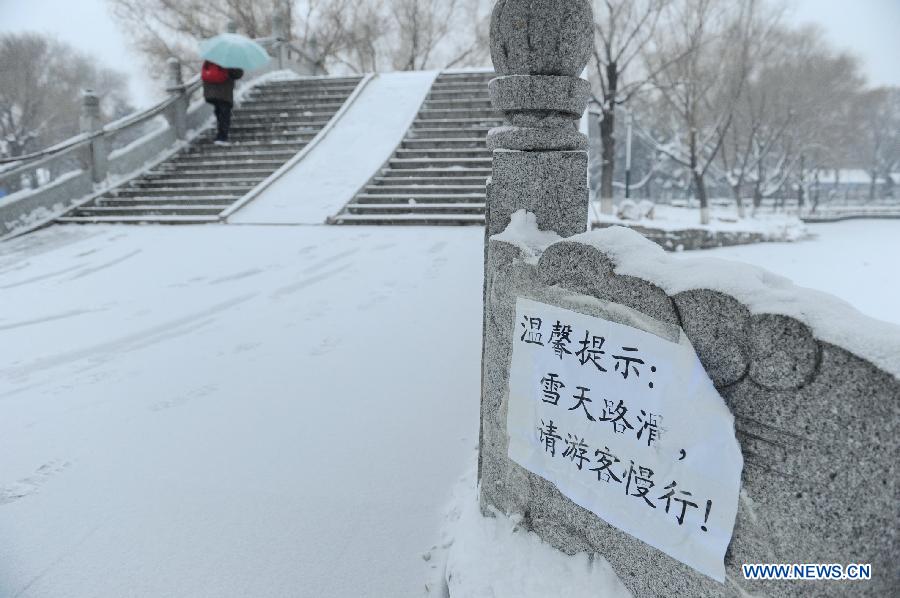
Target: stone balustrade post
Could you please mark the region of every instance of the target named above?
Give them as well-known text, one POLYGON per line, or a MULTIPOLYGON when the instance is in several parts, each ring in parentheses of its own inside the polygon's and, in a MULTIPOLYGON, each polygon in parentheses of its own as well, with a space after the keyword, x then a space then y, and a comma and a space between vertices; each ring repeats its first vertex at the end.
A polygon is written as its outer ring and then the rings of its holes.
MULTIPOLYGON (((106 138, 102 134, 93 138, 88 147, 84 160, 86 167, 90 170, 92 181, 97 184, 106 180, 108 171, 108 150, 106 138)), ((103 127, 101 119, 100 100, 93 90, 86 89, 83 93, 82 113, 80 119, 80 129, 82 133, 95 133, 101 131, 103 127)))
POLYGON ((287 40, 287 32, 285 16, 281 12, 276 12, 272 17, 272 37, 275 38, 274 55, 278 70, 284 69, 288 61, 287 53, 288 49, 286 44, 287 40))
POLYGON ((182 76, 181 62, 174 57, 167 60, 168 76, 166 91, 176 98, 166 111, 165 116, 172 130, 175 134, 176 139, 184 141, 187 137, 187 113, 189 102, 182 76))
POLYGON ((590 83, 578 77, 588 62, 593 42, 593 20, 589 0, 571 0, 564 2, 524 0, 499 0, 493 9, 490 32, 491 56, 498 76, 489 83, 489 91, 494 108, 504 113, 508 124, 489 132, 487 143, 493 154, 493 171, 487 194, 487 235, 497 234, 506 229, 512 213, 523 208, 535 214, 539 229, 569 236, 586 231, 588 219, 587 157, 587 138, 577 130, 577 124, 586 107, 590 92, 590 83))

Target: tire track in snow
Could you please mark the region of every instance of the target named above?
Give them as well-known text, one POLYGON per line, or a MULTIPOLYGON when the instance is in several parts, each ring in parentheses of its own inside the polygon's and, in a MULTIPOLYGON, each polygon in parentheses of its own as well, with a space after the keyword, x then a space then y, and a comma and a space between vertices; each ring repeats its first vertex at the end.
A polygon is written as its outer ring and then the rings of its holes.
POLYGON ((317 283, 328 279, 337 274, 350 268, 350 263, 324 272, 320 274, 303 279, 293 284, 277 289, 271 293, 270 298, 277 299, 293 294, 317 283))
POLYGON ((29 284, 33 282, 37 282, 45 279, 64 274, 80 269, 82 265, 75 265, 67 268, 36 276, 6 285, 0 285, 0 289, 8 289, 29 284))
POLYGON ((359 251, 359 247, 355 247, 322 259, 308 266, 301 271, 305 274, 308 274, 316 271, 333 264, 338 261, 349 257, 355 254, 359 251))
POLYGON ((253 299, 259 293, 250 293, 220 303, 204 309, 112 340, 87 347, 39 358, 20 366, 0 369, 0 376, 8 378, 21 378, 34 372, 63 365, 91 357, 104 357, 128 352, 149 346, 168 339, 188 333, 212 321, 211 316, 221 313, 253 299))
POLYGON ((71 277, 67 280, 73 280, 81 278, 116 265, 125 261, 141 253, 142 249, 136 249, 136 250, 108 262, 91 267, 85 269, 71 277))
POLYGON ((106 311, 102 309, 77 309, 42 317, 5 324, 0 323, 0 331, 23 327, 53 321, 73 317, 85 314, 106 311))
POLYGON ((262 273, 266 270, 259 268, 253 268, 248 270, 225 276, 212 280, 207 284, 212 285, 216 285, 232 281, 239 280, 257 275, 262 273))

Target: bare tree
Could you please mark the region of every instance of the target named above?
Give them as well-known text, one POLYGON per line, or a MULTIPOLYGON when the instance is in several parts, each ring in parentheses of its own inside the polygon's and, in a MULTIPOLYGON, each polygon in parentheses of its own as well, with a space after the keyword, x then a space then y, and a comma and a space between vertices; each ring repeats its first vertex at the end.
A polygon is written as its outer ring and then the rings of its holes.
POLYGON ((657 148, 689 171, 694 191, 700 203, 702 224, 709 223, 708 198, 706 176, 714 162, 732 122, 736 103, 742 92, 747 72, 749 23, 755 0, 742 0, 737 6, 718 0, 692 0, 675 5, 667 24, 667 35, 647 58, 647 68, 655 93, 655 108, 658 113, 656 131, 662 132, 662 138, 657 140, 657 148))
POLYGON ((325 68, 361 73, 393 68, 405 70, 482 64, 487 56, 486 22, 490 6, 489 0, 204 0, 109 0, 117 18, 131 33, 135 43, 159 75, 164 74, 163 63, 168 57, 176 57, 185 62, 197 62, 197 40, 212 36, 224 30, 229 21, 234 22, 239 32, 251 37, 266 37, 270 32, 272 15, 285 14, 290 25, 291 33, 309 55, 325 68))
POLYGON ((277 14, 286 16, 289 24, 294 11, 292 2, 283 0, 107 0, 117 21, 127 30, 136 47, 145 57, 150 67, 150 76, 161 79, 166 73, 164 66, 167 59, 174 57, 186 64, 193 63, 199 65, 197 42, 225 31, 228 23, 233 22, 241 33, 253 38, 267 37, 270 33, 272 17, 277 14))
POLYGON ((616 141, 615 132, 617 108, 628 103, 645 84, 648 76, 646 72, 641 70, 638 59, 643 51, 653 43, 658 24, 665 8, 671 4, 671 0, 594 0, 594 32, 595 40, 592 66, 595 72, 593 78, 593 100, 599 107, 599 129, 601 141, 601 158, 600 181, 601 212, 612 214, 613 190, 613 180, 616 152, 616 141))
POLYGON ((876 198, 878 181, 882 179, 886 181, 900 164, 900 88, 879 87, 859 94, 853 104, 851 121, 857 127, 858 135, 854 144, 857 151, 857 159, 868 174, 870 179, 868 198, 870 202, 876 198))
POLYGON ((102 98, 101 109, 105 119, 117 118, 131 111, 127 94, 127 80, 124 75, 97 65, 97 61, 56 40, 40 34, 26 33, 0 35, 0 114, 0 156, 12 157, 39 150, 76 134, 81 110, 81 91, 90 87, 102 98))

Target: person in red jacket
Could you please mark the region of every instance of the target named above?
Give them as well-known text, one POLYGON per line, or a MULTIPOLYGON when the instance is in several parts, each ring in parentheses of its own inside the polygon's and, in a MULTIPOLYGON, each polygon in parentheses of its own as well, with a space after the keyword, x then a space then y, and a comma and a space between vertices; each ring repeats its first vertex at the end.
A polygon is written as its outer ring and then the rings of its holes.
POLYGON ((214 142, 218 145, 225 145, 230 144, 228 140, 231 121, 231 114, 234 101, 234 89, 235 81, 241 78, 244 74, 241 69, 227 69, 209 61, 205 61, 202 66, 201 78, 203 82, 204 98, 207 102, 213 105, 217 123, 217 135, 214 142))

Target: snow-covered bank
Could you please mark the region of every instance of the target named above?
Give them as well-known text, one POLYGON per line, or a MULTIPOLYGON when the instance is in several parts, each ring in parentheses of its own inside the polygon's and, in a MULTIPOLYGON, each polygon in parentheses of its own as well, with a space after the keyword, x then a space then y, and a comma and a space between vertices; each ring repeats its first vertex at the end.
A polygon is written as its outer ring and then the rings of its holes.
POLYGON ((427 568, 420 555, 438 539, 443 506, 478 439, 482 234, 480 228, 204 227, 55 227, 0 245, 0 364, 0 596, 216 596, 403 597, 423 594, 427 568))
POLYGON ((756 265, 788 278, 798 285, 828 292, 846 301, 866 315, 900 325, 900 261, 900 220, 856 220, 834 223, 812 224, 807 227, 811 237, 796 243, 773 243, 721 248, 681 254, 685 257, 710 256, 736 260, 756 265))
POLYGON ((637 203, 629 201, 617 207, 623 216, 601 214, 597 204, 593 204, 591 216, 593 227, 625 226, 634 229, 668 250, 698 249, 765 242, 794 241, 804 238, 807 234, 807 227, 797 216, 780 213, 761 212, 752 217, 738 218, 735 214, 735 208, 710 207, 710 223, 706 225, 699 224, 699 210, 695 208, 679 207, 667 205, 655 205, 647 201, 637 203))

